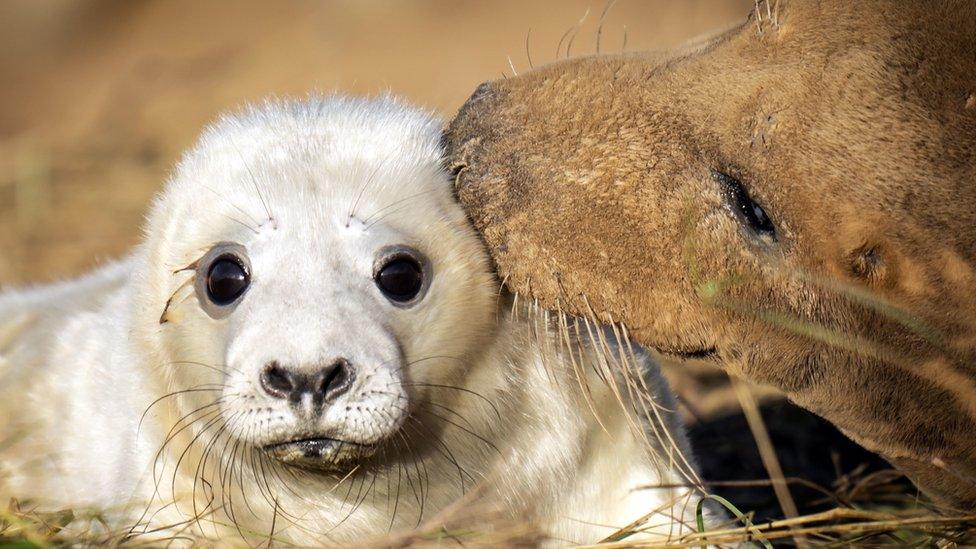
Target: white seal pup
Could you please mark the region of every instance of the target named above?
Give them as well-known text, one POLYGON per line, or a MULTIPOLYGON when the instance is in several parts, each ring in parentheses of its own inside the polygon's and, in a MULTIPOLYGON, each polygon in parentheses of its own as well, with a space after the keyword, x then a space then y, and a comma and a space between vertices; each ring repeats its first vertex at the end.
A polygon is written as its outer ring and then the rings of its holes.
POLYGON ((693 522, 692 490, 678 488, 696 478, 671 396, 655 365, 608 329, 530 314, 500 290, 485 252, 454 197, 441 161, 440 122, 391 98, 372 100, 327 98, 266 104, 217 121, 185 156, 150 212, 143 241, 129 258, 75 281, 0 295, 0 496, 32 500, 44 507, 90 508, 128 535, 234 536, 309 545, 345 541, 415 527, 474 491, 512 520, 529 521, 555 542, 594 542, 647 514, 650 534, 676 535, 693 522))

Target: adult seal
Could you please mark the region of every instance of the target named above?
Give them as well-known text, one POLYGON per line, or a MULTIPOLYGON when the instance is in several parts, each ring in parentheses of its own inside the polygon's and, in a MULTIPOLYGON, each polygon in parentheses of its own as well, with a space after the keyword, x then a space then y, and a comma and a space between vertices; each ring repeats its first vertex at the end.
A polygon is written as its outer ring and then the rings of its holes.
POLYGON ((254 107, 214 123, 183 159, 151 209, 143 241, 128 258, 73 281, 0 295, 0 391, 2 496, 32 501, 44 508, 91 508, 123 537, 240 537, 312 545, 379 535, 433 520, 466 498, 508 519, 536 527, 552 542, 594 542, 635 521, 660 539, 682 534, 693 521, 696 474, 666 385, 652 361, 609 328, 538 314, 500 290, 484 249, 456 201, 442 163, 439 122, 392 99, 323 98, 254 107))
POLYGON ((719 36, 674 52, 589 57, 559 63, 480 87, 451 124, 447 138, 459 194, 509 287, 547 307, 624 323, 639 342, 681 359, 709 359, 732 373, 782 389, 794 401, 833 422, 856 441, 886 457, 941 503, 972 510, 976 501, 976 156, 976 4, 963 1, 910 2, 762 1, 749 21, 719 36))

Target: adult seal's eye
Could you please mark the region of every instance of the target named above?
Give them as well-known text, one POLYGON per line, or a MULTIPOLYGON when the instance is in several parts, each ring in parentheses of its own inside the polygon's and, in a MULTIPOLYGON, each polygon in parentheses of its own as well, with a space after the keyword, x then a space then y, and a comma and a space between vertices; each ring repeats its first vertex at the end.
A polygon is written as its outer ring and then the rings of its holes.
POLYGON ((723 190, 727 200, 737 219, 756 235, 776 240, 776 230, 772 221, 762 207, 751 198, 747 190, 740 181, 728 175, 718 172, 713 172, 713 177, 723 186, 723 190))
POLYGON ((219 258, 212 263, 207 274, 207 294, 210 301, 219 306, 226 306, 237 300, 249 286, 250 278, 249 274, 240 261, 232 256, 225 256, 219 258))
POLYGON ((387 250, 381 254, 374 272, 374 281, 381 292, 393 303, 402 306, 411 304, 417 301, 423 292, 427 284, 428 269, 424 258, 417 251, 403 247, 397 247, 387 250))

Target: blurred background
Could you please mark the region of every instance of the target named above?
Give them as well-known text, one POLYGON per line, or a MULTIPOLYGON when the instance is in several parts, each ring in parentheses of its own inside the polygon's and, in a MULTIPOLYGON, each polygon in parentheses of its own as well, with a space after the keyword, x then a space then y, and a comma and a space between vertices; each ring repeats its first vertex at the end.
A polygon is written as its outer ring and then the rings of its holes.
MULTIPOLYGON (((595 54, 598 34, 603 53, 667 48, 744 21, 754 0, 620 0, 612 4, 584 0, 482 1, 419 0, 408 2, 369 0, 314 1, 108 0, 1 0, 0 13, 0 287, 71 277, 121 254, 138 241, 144 212, 181 153, 219 112, 271 95, 300 97, 312 91, 374 94, 388 90, 450 118, 479 83, 531 68, 564 57, 595 54)), ((709 480, 741 482, 769 478, 726 376, 709 368, 666 365, 670 380, 679 392, 700 462, 709 480)), ((854 489, 857 478, 885 466, 818 419, 784 402, 769 390, 755 388, 769 432, 787 476, 803 477, 835 492, 854 489)), ((781 514, 771 490, 761 482, 751 487, 715 484, 720 493, 765 517, 781 514)), ((797 493, 803 511, 836 501, 810 490, 797 493)))
MULTIPOLYGON (((480 82, 530 68, 527 50, 536 66, 553 60, 562 37, 562 57, 573 35, 571 55, 593 54, 605 3, 584 0, 512 1, 420 0, 405 2, 370 0, 310 1, 112 0, 2 0, 0 8, 0 286, 71 276, 122 253, 138 240, 143 212, 183 149, 192 143, 202 126, 224 110, 271 95, 302 96, 312 91, 375 94, 388 89, 449 118, 480 82)), ((602 16, 602 52, 664 48, 744 20, 753 0, 619 0, 602 16)))

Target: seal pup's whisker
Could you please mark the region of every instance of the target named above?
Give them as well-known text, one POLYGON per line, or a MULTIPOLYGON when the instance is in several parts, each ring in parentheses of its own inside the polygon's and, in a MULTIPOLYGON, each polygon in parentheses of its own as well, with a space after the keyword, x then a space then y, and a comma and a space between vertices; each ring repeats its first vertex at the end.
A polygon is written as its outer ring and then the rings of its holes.
POLYGON ((215 500, 212 486, 207 480, 205 476, 207 463, 221 436, 226 432, 228 427, 241 413, 241 411, 226 418, 216 432, 206 444, 193 474, 193 485, 191 489, 191 500, 194 506, 193 513, 193 517, 202 517, 204 512, 208 512, 215 500), (198 481, 205 487, 210 487, 212 493, 208 496, 208 502, 202 511, 198 510, 196 504, 196 494, 198 481))
POLYGON ((162 368, 168 366, 182 366, 186 365, 191 366, 197 366, 209 369, 225 376, 231 375, 231 372, 240 373, 240 371, 226 364, 219 366, 198 361, 186 360, 174 360, 163 363, 158 367, 162 368))
POLYGON ((157 404, 168 398, 184 394, 203 392, 221 392, 227 385, 219 384, 201 384, 185 389, 170 392, 159 397, 150 403, 140 417, 136 432, 141 431, 142 424, 150 410, 157 404))

